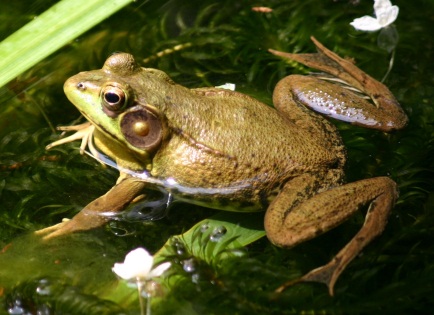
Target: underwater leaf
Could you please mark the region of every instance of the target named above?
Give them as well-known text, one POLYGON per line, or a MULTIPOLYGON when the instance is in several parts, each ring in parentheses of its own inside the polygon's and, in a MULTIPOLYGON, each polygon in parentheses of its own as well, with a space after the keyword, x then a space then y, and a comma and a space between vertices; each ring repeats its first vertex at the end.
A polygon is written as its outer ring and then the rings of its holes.
POLYGON ((181 235, 171 237, 161 249, 154 255, 156 263, 159 263, 171 255, 174 241, 181 242, 186 250, 196 257, 205 261, 210 262, 217 256, 226 251, 243 247, 266 235, 262 227, 262 221, 256 214, 232 213, 223 212, 199 222, 186 232, 181 235))

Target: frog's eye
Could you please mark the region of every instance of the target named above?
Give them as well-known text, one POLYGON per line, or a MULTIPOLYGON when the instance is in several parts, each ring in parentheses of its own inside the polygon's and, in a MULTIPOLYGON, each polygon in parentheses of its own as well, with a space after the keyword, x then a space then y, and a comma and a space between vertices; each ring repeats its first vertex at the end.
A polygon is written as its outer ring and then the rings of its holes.
POLYGON ((123 89, 117 86, 113 85, 107 85, 102 89, 101 96, 101 100, 104 110, 111 116, 115 115, 115 113, 120 111, 124 108, 128 101, 127 94, 123 89), (112 115, 109 114, 112 113, 112 115))
POLYGON ((130 108, 122 117, 120 123, 121 131, 127 141, 132 145, 138 148, 148 150, 146 151, 151 151, 157 148, 161 142, 163 133, 163 128, 160 119, 151 111, 147 108, 141 105, 130 108))

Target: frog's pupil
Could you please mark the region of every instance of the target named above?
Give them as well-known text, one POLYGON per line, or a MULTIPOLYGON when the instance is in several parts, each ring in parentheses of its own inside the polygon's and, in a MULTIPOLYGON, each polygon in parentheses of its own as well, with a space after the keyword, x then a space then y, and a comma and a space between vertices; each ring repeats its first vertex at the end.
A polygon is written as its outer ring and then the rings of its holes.
POLYGON ((113 93, 109 92, 105 94, 105 99, 108 103, 112 104, 116 104, 117 103, 120 101, 120 96, 115 93, 113 93))

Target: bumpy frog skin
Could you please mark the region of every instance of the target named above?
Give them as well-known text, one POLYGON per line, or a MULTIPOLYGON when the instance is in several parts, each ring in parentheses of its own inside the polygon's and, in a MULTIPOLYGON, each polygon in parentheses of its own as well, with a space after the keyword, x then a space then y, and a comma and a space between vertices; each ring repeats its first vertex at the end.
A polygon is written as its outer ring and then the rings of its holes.
POLYGON ((327 264, 310 272, 301 278, 283 285, 276 290, 280 291, 297 281, 313 281, 325 283, 331 292, 338 277, 348 264, 369 242, 383 231, 390 211, 398 196, 396 183, 387 177, 378 177, 344 184, 345 147, 335 127, 319 113, 362 126, 387 132, 403 128, 407 122, 407 118, 395 98, 385 86, 360 70, 352 63, 339 57, 312 38, 319 51, 314 54, 291 54, 270 50, 273 54, 296 61, 330 74, 322 76, 291 75, 278 82, 273 95, 275 109, 241 93, 215 88, 189 89, 176 84, 164 73, 158 70, 139 67, 131 55, 120 53, 110 56, 100 70, 79 73, 66 81, 64 88, 68 98, 90 122, 79 127, 62 128, 68 130, 80 130, 76 134, 55 143, 48 147, 83 138, 82 151, 88 142, 92 154, 96 156, 102 152, 115 162, 121 174, 117 184, 104 195, 93 201, 71 220, 37 232, 47 238, 101 226, 109 220, 105 212, 120 212, 138 199, 146 188, 157 186, 166 190, 177 199, 217 209, 237 211, 255 211, 266 210, 264 226, 268 237, 273 244, 288 248, 315 237, 342 223, 362 207, 369 206, 364 225, 352 240, 327 264), (335 81, 345 82, 346 86, 338 85, 335 81))

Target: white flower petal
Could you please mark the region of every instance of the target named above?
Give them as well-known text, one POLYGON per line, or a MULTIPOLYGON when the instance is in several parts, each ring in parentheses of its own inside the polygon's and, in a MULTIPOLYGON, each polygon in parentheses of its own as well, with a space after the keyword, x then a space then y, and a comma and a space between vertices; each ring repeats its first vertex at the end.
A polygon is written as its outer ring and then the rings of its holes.
POLYGON ((124 263, 136 272, 136 277, 146 277, 149 273, 153 265, 153 256, 148 253, 145 249, 141 248, 137 248, 137 249, 130 252, 126 255, 124 263))
POLYGON ((216 88, 228 89, 229 90, 235 91, 235 86, 236 88, 235 84, 231 83, 225 83, 224 85, 216 86, 216 88))
POLYGON ((370 16, 362 16, 364 17, 354 19, 354 21, 350 23, 355 29, 363 31, 376 31, 382 28, 382 26, 377 19, 374 18, 370 16))
POLYGON ((153 258, 144 248, 138 248, 132 251, 127 254, 125 258, 124 263, 116 263, 112 269, 117 275, 124 279, 142 278, 146 278, 150 272, 153 264, 153 258))
POLYGON ((377 17, 382 14, 388 11, 389 11, 392 6, 391 1, 389 0, 374 0, 374 8, 375 14, 377 17))
POLYGON ((166 262, 161 264, 152 270, 151 271, 148 276, 149 279, 152 278, 161 276, 171 265, 171 263, 170 262, 166 262))
POLYGON ((399 12, 399 8, 396 6, 392 6, 388 11, 383 13, 379 15, 377 15, 377 19, 382 27, 385 27, 391 24, 395 21, 397 17, 399 12))
POLYGON ((118 275, 120 277, 126 280, 128 280, 134 278, 135 274, 134 274, 133 270, 126 265, 122 263, 115 263, 113 269, 112 267, 112 271, 118 275))

